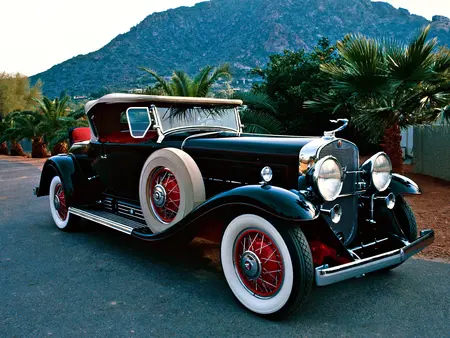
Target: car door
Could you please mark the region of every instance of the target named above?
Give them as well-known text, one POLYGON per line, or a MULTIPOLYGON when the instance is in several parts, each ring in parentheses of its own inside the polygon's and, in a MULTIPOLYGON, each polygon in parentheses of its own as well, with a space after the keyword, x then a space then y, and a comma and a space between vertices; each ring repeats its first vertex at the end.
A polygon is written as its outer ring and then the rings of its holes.
POLYGON ((134 200, 139 200, 138 194, 140 173, 145 162, 148 157, 154 150, 156 143, 154 139, 157 133, 150 129, 152 124, 152 120, 148 108, 128 108, 125 114, 121 114, 120 129, 105 138, 102 144, 101 152, 96 161, 96 169, 105 188, 106 193, 117 197, 134 200))

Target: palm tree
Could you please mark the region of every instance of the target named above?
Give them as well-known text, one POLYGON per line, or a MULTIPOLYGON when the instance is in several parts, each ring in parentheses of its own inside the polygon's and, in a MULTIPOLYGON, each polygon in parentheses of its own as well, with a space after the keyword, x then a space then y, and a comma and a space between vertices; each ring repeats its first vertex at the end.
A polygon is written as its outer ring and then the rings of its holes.
POLYGON ((36 100, 39 106, 39 110, 42 115, 42 119, 40 123, 40 130, 45 137, 49 147, 51 150, 51 154, 54 155, 67 152, 68 148, 67 141, 69 128, 77 125, 78 123, 76 119, 72 116, 68 105, 70 97, 62 93, 59 98, 52 100, 47 97, 43 97, 42 99, 36 100))
MULTIPOLYGON (((6 141, 0 141, 0 155, 8 155, 8 149, 6 141)), ((5 129, 6 131, 7 126, 4 122, 2 117, 0 113, 0 139, 2 139, 5 129)))
POLYGON ((0 143, 4 144, 7 140, 11 143, 10 154, 12 156, 25 156, 23 149, 19 142, 22 138, 15 128, 15 122, 13 118, 15 115, 15 111, 6 115, 4 119, 0 123, 0 143))
POLYGON ((338 42, 337 48, 342 60, 342 64, 321 64, 321 70, 331 76, 333 80, 332 90, 313 101, 306 102, 305 106, 312 110, 329 110, 341 115, 352 115, 355 126, 374 141, 381 141, 381 145, 391 158, 394 167, 402 167, 402 155, 400 145, 401 138, 400 129, 413 125, 435 122, 439 117, 448 118, 448 112, 442 108, 450 104, 450 87, 449 82, 450 52, 447 48, 435 53, 437 39, 427 40, 430 26, 422 30, 407 46, 393 41, 372 39, 361 35, 351 35, 338 42))
POLYGON ((244 109, 240 112, 241 120, 244 125, 244 131, 249 133, 270 134, 283 134, 287 129, 279 119, 279 109, 278 104, 267 95, 268 94, 257 92, 243 92, 234 95, 234 98, 243 100, 244 104, 244 109))
POLYGON ((37 112, 29 111, 25 111, 23 112, 15 112, 8 115, 12 122, 11 126, 4 131, 4 136, 10 139, 14 139, 18 141, 24 139, 28 139, 32 140, 32 152, 31 154, 33 158, 42 158, 47 157, 47 152, 42 131, 41 124, 43 117, 43 115, 37 112))
POLYGON ((163 77, 159 75, 154 71, 144 67, 140 68, 155 78, 159 89, 168 96, 207 97, 211 92, 212 86, 221 78, 231 79, 230 67, 229 64, 224 64, 217 67, 209 66, 204 67, 193 79, 186 72, 179 70, 174 71, 170 81, 166 81, 163 77))

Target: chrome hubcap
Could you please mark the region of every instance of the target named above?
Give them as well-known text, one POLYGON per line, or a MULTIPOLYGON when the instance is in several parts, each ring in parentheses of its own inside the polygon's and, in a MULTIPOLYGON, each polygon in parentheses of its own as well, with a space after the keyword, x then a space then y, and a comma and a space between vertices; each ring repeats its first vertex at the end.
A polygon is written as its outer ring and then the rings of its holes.
POLYGON ((154 204, 158 207, 162 207, 165 205, 167 196, 165 188, 162 185, 158 184, 154 187, 153 198, 154 204))
POLYGON ((261 263, 257 255, 250 251, 246 251, 242 256, 240 262, 241 268, 244 273, 250 280, 254 280, 259 278, 261 274, 261 263))
POLYGON ((56 210, 59 210, 61 206, 60 200, 58 196, 56 194, 54 197, 54 205, 56 210))

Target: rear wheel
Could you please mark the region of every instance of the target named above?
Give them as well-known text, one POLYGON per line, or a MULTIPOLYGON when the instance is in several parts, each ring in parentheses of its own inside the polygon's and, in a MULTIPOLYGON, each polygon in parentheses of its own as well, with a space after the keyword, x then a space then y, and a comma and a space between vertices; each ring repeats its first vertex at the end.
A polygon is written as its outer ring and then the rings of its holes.
POLYGON ((78 225, 80 218, 76 216, 69 214, 68 210, 69 206, 66 197, 63 184, 59 176, 54 176, 50 184, 49 195, 50 211, 53 219, 57 227, 61 230, 66 231, 70 231, 75 229, 78 225))
POLYGON ((296 227, 278 230, 267 220, 254 214, 246 214, 237 217, 228 225, 224 233, 221 244, 221 262, 225 277, 233 293, 240 303, 253 312, 275 318, 289 315, 296 311, 306 299, 311 290, 313 281, 313 266, 311 252, 307 241, 301 229, 296 227))

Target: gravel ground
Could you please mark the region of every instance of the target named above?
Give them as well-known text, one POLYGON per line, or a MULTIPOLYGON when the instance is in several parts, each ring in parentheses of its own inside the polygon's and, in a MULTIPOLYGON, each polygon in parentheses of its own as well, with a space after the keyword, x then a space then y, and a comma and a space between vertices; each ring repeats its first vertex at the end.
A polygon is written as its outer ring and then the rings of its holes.
POLYGON ((435 240, 433 244, 418 255, 423 258, 450 261, 450 182, 424 175, 411 173, 404 174, 412 179, 419 185, 422 190, 422 195, 414 196, 408 196, 406 198, 411 205, 416 217, 419 229, 432 228, 435 232, 435 240))

